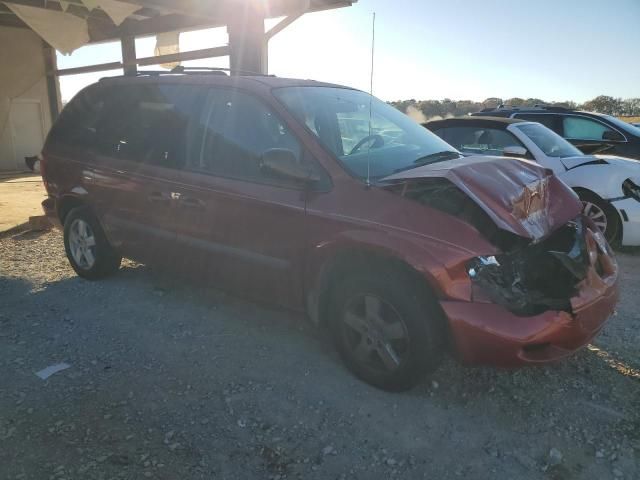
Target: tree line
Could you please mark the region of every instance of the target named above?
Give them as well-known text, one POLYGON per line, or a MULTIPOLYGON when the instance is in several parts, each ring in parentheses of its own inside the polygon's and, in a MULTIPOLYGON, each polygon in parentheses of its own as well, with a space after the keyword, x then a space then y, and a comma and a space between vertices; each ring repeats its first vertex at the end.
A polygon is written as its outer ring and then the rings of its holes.
POLYGON ((488 98, 481 102, 466 100, 457 101, 446 98, 442 100, 426 100, 418 101, 414 99, 390 102, 393 106, 419 120, 427 120, 436 117, 448 118, 447 117, 466 115, 470 113, 479 111, 485 108, 494 108, 500 105, 522 106, 547 105, 590 111, 618 116, 640 116, 640 98, 631 98, 625 99, 602 95, 581 104, 572 101, 558 102, 549 102, 536 98, 516 98, 503 99, 495 97, 488 98))

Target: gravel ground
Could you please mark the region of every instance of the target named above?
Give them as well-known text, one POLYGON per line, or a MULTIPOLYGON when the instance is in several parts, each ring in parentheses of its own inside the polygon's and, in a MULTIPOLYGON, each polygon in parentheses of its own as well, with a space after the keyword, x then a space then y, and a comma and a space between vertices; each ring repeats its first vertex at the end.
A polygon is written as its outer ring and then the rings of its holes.
POLYGON ((379 391, 351 377, 326 339, 296 314, 254 305, 128 261, 117 276, 95 284, 77 278, 65 260, 60 233, 24 233, 0 241, 0 479, 268 479, 507 478, 530 479, 640 479, 640 314, 636 307, 640 284, 640 254, 619 254, 623 280, 622 300, 617 314, 592 346, 557 364, 514 371, 463 367, 448 359, 433 376, 408 393, 392 394, 379 391), (72 366, 43 381, 33 373, 61 361, 72 366))

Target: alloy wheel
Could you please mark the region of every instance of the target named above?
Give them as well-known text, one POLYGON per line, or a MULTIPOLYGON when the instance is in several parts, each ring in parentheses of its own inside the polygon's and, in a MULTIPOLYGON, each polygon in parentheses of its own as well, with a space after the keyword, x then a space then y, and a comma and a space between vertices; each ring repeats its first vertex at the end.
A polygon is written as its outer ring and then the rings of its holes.
POLYGON ((604 210, 599 206, 589 201, 583 201, 583 211, 584 215, 590 218, 599 229, 606 237, 606 232, 608 224, 607 216, 604 210))
POLYGON ((342 321, 344 325, 343 332, 347 344, 354 358, 362 365, 371 370, 381 373, 391 373, 398 369, 409 354, 409 338, 407 328, 397 310, 389 303, 373 294, 362 294, 353 297, 347 303, 343 312, 342 321))
POLYGON ((72 223, 69 232, 69 243, 71 254, 77 266, 85 270, 89 270, 95 265, 96 259, 95 249, 96 247, 96 241, 94 233, 90 225, 85 221, 77 217, 72 223))

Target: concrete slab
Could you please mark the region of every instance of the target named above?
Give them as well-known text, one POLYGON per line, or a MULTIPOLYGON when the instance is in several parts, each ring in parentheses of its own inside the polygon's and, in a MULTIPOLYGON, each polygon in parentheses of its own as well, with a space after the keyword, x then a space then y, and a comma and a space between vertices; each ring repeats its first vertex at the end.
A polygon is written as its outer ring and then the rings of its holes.
POLYGON ((32 174, 21 174, 17 175, 0 177, 0 233, 13 229, 28 222, 30 217, 39 216, 43 214, 41 206, 41 202, 46 198, 46 193, 41 176, 32 174))

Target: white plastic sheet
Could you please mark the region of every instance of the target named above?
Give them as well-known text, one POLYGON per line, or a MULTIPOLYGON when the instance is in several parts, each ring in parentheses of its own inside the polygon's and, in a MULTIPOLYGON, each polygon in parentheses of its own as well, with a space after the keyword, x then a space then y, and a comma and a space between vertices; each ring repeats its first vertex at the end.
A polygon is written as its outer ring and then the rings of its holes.
POLYGON ((84 5, 90 10, 100 7, 112 20, 117 25, 119 25, 130 15, 141 8, 141 6, 129 3, 122 2, 115 0, 81 0, 84 5))
POLYGON ((67 369, 71 367, 71 365, 64 363, 57 364, 51 365, 35 373, 35 375, 44 380, 45 380, 56 373, 67 369))
MULTIPOLYGON (((154 51, 154 55, 156 56, 179 53, 179 32, 170 32, 156 35, 156 45, 154 51)), ((171 69, 181 64, 178 62, 172 62, 170 63, 160 64, 164 68, 171 69)))
POLYGON ((89 34, 86 20, 80 18, 68 13, 14 4, 5 1, 6 6, 35 32, 57 50, 64 54, 69 54, 74 50, 84 45, 89 42, 89 34))

